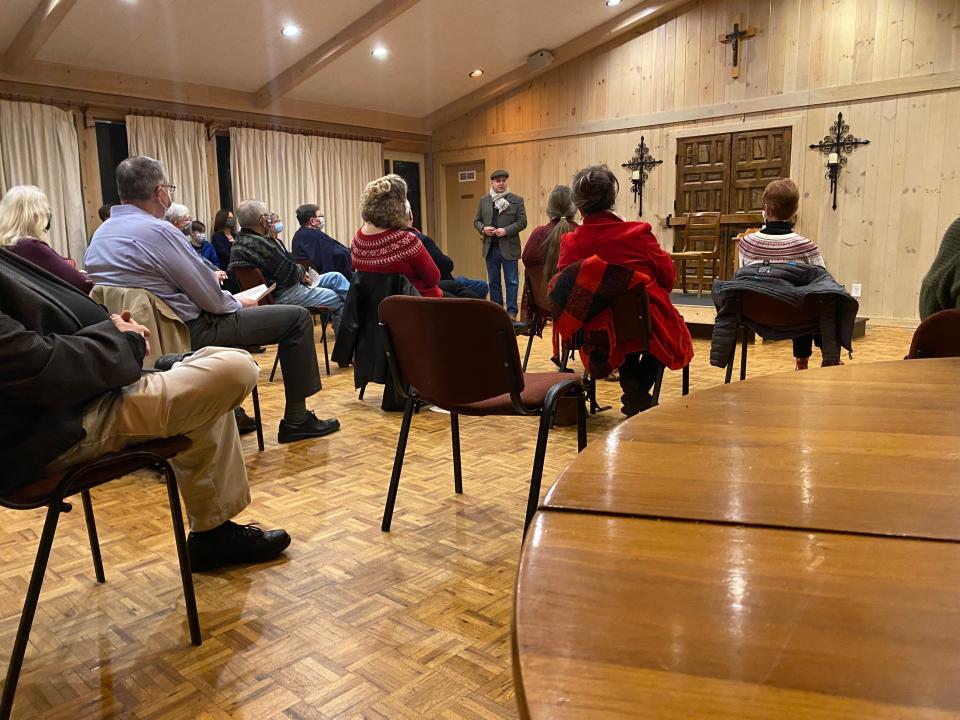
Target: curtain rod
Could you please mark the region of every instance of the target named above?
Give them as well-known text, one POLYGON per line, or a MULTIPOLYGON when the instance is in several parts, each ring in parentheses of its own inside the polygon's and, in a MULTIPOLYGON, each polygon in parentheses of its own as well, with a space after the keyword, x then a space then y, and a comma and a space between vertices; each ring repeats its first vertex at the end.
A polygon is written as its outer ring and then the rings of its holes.
MULTIPOLYGON (((218 130, 233 127, 240 127, 295 134, 359 141, 385 143, 385 138, 317 129, 278 124, 240 120, 228 120, 213 119, 199 115, 130 107, 115 109, 125 115, 134 115, 202 123, 207 129, 209 139, 218 130)), ((63 110, 79 109, 86 115, 89 109, 89 103, 77 103, 68 101, 58 102, 49 98, 16 93, 0 92, 0 99, 18 102, 29 102, 53 106, 63 110)))

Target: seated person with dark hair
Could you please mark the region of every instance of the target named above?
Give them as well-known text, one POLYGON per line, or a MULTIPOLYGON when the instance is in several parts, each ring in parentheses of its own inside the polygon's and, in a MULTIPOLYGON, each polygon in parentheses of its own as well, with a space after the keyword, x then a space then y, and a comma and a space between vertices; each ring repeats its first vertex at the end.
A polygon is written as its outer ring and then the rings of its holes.
POLYGON ((148 157, 136 156, 122 161, 115 172, 122 205, 113 208, 110 219, 97 230, 85 256, 86 269, 95 283, 108 286, 145 289, 163 300, 188 327, 194 349, 211 346, 253 347, 264 344, 278 344, 278 356, 283 375, 286 404, 277 439, 282 443, 330 434, 341 427, 336 419, 320 420, 306 408, 306 399, 321 389, 311 315, 306 309, 288 305, 257 306, 257 301, 246 299, 240 301, 221 289, 216 277, 196 254, 181 231, 161 219, 172 203, 173 187, 161 162, 148 157))
POLYGON ((296 216, 300 227, 292 237, 292 254, 296 261, 307 261, 318 273, 339 272, 349 279, 353 272, 350 249, 324 232, 325 220, 323 213, 316 204, 305 204, 296 209, 296 216))
POLYGON ((206 227, 204 223, 198 220, 193 220, 190 226, 189 233, 189 238, 192 246, 199 256, 210 263, 212 268, 217 268, 218 258, 217 253, 211 243, 207 240, 206 233, 206 227))
POLYGON ((192 570, 200 571, 236 563, 263 562, 279 555, 291 541, 284 530, 267 531, 231 522, 251 501, 239 437, 231 410, 255 387, 259 368, 246 351, 213 347, 200 350, 164 373, 140 373, 147 348, 147 329, 130 320, 129 313, 112 316, 77 289, 4 249, 0 251, 0 409, 0 491, 6 491, 39 478, 149 440, 185 435, 192 441, 191 447, 171 460, 192 530, 188 541, 192 570))
POLYGON ((481 280, 472 280, 452 275, 454 263, 450 257, 443 253, 435 241, 418 230, 413 225, 413 216, 411 207, 408 200, 406 207, 406 221, 408 225, 408 230, 416 234, 439 269, 441 278, 438 285, 446 297, 453 297, 479 299, 485 299, 488 292, 488 286, 486 282, 481 280))

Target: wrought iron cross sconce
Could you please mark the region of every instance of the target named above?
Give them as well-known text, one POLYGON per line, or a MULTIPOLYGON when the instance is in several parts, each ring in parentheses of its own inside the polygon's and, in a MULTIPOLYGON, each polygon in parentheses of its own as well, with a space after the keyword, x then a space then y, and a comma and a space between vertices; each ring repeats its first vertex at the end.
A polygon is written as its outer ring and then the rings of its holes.
POLYGON ((849 126, 843 119, 842 112, 839 112, 835 123, 830 126, 830 134, 825 136, 822 141, 816 144, 811 144, 808 148, 818 150, 827 156, 827 170, 825 177, 830 180, 830 185, 833 198, 832 209, 837 210, 837 188, 840 169, 847 164, 846 154, 853 152, 858 146, 869 144, 869 140, 855 138, 849 131, 849 126))
POLYGON ((654 159, 649 153, 649 148, 645 145, 644 136, 641 136, 640 144, 636 148, 634 157, 628 162, 621 165, 631 170, 631 189, 633 193, 635 202, 639 201, 638 214, 642 217, 643 188, 652 170, 664 161, 654 159))

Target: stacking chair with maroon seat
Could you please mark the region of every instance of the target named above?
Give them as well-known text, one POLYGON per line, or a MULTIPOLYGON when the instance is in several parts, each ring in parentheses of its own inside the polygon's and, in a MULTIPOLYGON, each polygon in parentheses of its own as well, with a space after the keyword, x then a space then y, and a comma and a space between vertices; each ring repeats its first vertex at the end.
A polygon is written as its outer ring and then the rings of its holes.
POLYGON ((915 331, 909 352, 905 359, 960 357, 960 310, 950 309, 937 312, 924 319, 915 331))
POLYGON ((15 510, 31 510, 47 506, 46 517, 14 644, 0 702, 0 720, 7 720, 10 715, 22 665, 53 541, 60 515, 72 510, 67 498, 79 493, 82 501, 96 578, 100 584, 105 580, 91 498, 90 489, 142 469, 155 468, 165 477, 181 574, 190 637, 193 644, 199 646, 202 642, 185 532, 175 474, 168 460, 190 447, 191 441, 182 435, 133 446, 73 467, 60 474, 46 476, 0 495, 0 506, 15 510))
MULTIPOLYGON (((260 269, 253 267, 235 267, 233 270, 237 283, 243 291, 262 285, 268 286, 260 269)), ((329 355, 327 341, 327 329, 332 312, 331 308, 324 306, 306 307, 315 320, 319 317, 321 324, 321 331, 324 354, 326 375, 330 375, 329 355)), ((262 306, 276 304, 271 292, 259 301, 262 306)), ((277 355, 268 381, 273 382, 279 362, 279 355, 277 355)))
POLYGON ((576 397, 577 403, 578 451, 586 447, 586 421, 585 392, 581 379, 568 373, 523 373, 512 322, 502 307, 483 300, 426 298, 394 296, 384 299, 379 306, 379 316, 390 369, 397 389, 406 402, 382 524, 382 531, 389 531, 409 432, 416 401, 422 400, 450 412, 455 492, 462 493, 458 415, 488 416, 503 415, 539 416, 540 420, 524 526, 524 533, 538 505, 548 435, 559 400, 563 397, 576 397))
MULTIPOLYGON (((737 326, 741 336, 740 381, 746 380, 747 352, 751 331, 751 325, 779 328, 787 331, 791 328, 801 328, 794 337, 811 334, 809 327, 818 322, 821 314, 820 304, 824 299, 816 295, 807 296, 803 304, 798 307, 763 294, 741 289, 735 296, 737 312, 737 326)), ((726 367, 725 383, 731 382, 736 352, 736 343, 734 343, 726 367)))
MULTIPOLYGON (((649 297, 645 286, 641 284, 617 296, 611 308, 613 313, 617 344, 622 343, 644 348, 643 353, 649 348, 651 332, 651 322, 649 308, 649 297)), ((604 331, 580 331, 570 339, 563 338, 573 349, 578 350, 585 345, 599 349, 601 353, 609 346, 609 338, 604 331)), ((599 406, 596 400, 596 379, 590 375, 588 368, 584 370, 584 381, 590 401, 591 413, 610 408, 599 406)), ((658 405, 665 370, 661 367, 656 379, 652 394, 653 406, 658 405)), ((682 382, 681 395, 689 395, 690 369, 689 364, 682 368, 682 382)))
POLYGON ((528 294, 529 311, 530 315, 528 328, 529 338, 524 356, 522 368, 526 372, 534 338, 537 332, 541 331, 547 321, 552 319, 552 315, 549 309, 550 305, 547 293, 547 284, 544 279, 544 265, 534 270, 525 269, 524 292, 528 294))

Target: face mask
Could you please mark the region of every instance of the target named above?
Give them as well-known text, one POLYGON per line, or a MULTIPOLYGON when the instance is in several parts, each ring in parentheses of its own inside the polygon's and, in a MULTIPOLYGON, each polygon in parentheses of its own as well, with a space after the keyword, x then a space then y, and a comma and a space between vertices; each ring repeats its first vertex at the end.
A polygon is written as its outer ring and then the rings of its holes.
POLYGON ((196 241, 201 244, 206 241, 206 237, 205 233, 198 233, 196 236, 196 241))
POLYGON ((234 234, 237 230, 237 221, 234 219, 229 219, 226 223, 226 227, 234 234))
POLYGON ((322 229, 321 230, 325 228, 325 217, 322 216, 318 218, 318 229, 322 229))
POLYGON ((274 231, 278 234, 282 232, 284 228, 284 226, 282 222, 278 221, 274 226, 274 231))
POLYGON ((51 226, 52 218, 53 217, 49 217, 46 225, 44 229, 44 232, 49 232, 51 226))
POLYGON ((181 229, 184 234, 188 236, 192 235, 191 234, 191 230, 192 222, 187 222, 181 229))

